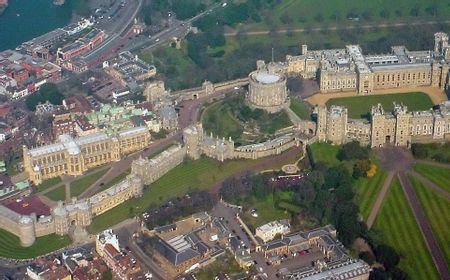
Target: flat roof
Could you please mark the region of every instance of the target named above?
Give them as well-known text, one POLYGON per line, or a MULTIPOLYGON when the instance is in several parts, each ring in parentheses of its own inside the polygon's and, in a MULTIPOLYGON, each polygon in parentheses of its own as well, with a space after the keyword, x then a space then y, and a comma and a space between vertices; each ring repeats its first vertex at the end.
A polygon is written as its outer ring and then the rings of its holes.
POLYGON ((280 76, 273 74, 266 73, 260 72, 255 75, 255 79, 259 82, 266 84, 274 83, 280 80, 280 76))

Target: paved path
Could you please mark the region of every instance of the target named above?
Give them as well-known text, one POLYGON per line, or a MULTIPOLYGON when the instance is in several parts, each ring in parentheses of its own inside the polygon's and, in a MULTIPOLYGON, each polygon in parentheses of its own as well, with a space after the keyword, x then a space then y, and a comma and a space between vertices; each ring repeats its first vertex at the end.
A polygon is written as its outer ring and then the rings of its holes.
POLYGON ((408 173, 412 175, 424 184, 424 186, 425 186, 440 194, 446 198, 446 199, 450 200, 450 193, 444 189, 439 186, 435 184, 427 178, 418 173, 414 171, 411 171, 408 173))
POLYGON ((391 171, 386 178, 384 182, 383 186, 381 190, 378 194, 377 198, 374 204, 367 220, 367 227, 370 229, 373 225, 375 221, 377 215, 381 206, 385 196, 392 181, 393 177, 395 173, 391 171))
POLYGON ((416 160, 417 163, 420 163, 429 165, 442 168, 446 168, 450 169, 450 164, 443 163, 429 160, 416 160))
POLYGON ((404 192, 406 195, 408 203, 413 211, 414 217, 419 227, 426 244, 430 252, 435 265, 442 279, 450 279, 450 272, 444 257, 434 237, 430 226, 416 195, 412 186, 404 172, 399 172, 397 175, 404 192))
POLYGON ((224 35, 230 37, 230 36, 245 35, 249 35, 253 36, 270 34, 271 32, 282 33, 298 33, 309 32, 332 31, 341 30, 364 29, 379 28, 396 27, 415 26, 430 25, 434 25, 444 23, 450 23, 450 20, 442 21, 431 20, 429 21, 422 21, 387 23, 365 24, 360 24, 352 25, 342 24, 335 26, 321 27, 309 28, 305 28, 287 29, 289 28, 278 29, 274 31, 272 30, 248 31, 235 31, 225 32, 224 35))

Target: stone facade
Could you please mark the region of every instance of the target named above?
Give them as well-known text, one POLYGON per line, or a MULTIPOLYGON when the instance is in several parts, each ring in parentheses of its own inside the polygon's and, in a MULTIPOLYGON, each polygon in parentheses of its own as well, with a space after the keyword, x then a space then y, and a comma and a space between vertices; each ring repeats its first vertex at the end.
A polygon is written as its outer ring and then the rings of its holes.
POLYGON ((150 135, 147 127, 136 127, 120 131, 114 135, 110 136, 101 132, 91 134, 77 138, 73 138, 68 135, 60 135, 57 142, 48 145, 30 149, 23 147, 24 169, 28 176, 29 180, 37 184, 41 183, 43 180, 67 174, 73 176, 77 176, 82 174, 89 169, 104 164, 115 161, 119 161, 123 155, 142 149, 148 146, 150 142, 150 135))
POLYGON ((288 105, 288 100, 286 84, 286 76, 264 70, 258 70, 249 74, 249 89, 247 97, 247 101, 250 107, 263 109, 271 113, 278 112, 288 105))
POLYGON ((390 144, 398 146, 408 146, 413 143, 445 142, 450 140, 450 102, 448 101, 441 104, 434 110, 409 112, 406 106, 395 104, 393 112, 386 112, 380 104, 372 107, 370 115, 370 120, 358 120, 348 119, 347 109, 341 106, 332 106, 328 109, 324 106, 320 106, 316 107, 317 121, 316 135, 319 141, 328 141, 334 144, 343 144, 354 140, 358 141, 363 145, 369 145, 372 147, 382 146, 386 144, 390 144))
POLYGON ((443 89, 449 85, 449 76, 450 48, 448 42, 448 35, 440 32, 435 34, 435 47, 433 51, 410 51, 404 46, 393 46, 390 54, 370 55, 363 55, 361 48, 357 45, 349 45, 342 49, 308 51, 306 44, 301 46, 301 54, 297 56, 286 56, 287 67, 286 71, 288 75, 299 76, 306 78, 318 78, 320 91, 326 93, 349 91, 355 91, 361 94, 369 94, 376 90, 400 88, 407 88, 424 86, 437 87, 443 89))

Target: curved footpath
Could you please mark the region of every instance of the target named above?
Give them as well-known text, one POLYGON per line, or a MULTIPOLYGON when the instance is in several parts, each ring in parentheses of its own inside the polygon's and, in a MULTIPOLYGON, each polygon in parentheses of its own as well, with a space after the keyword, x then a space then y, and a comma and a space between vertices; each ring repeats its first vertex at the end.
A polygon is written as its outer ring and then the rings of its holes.
POLYGON ((408 203, 412 210, 416 221, 419 227, 428 249, 431 254, 432 258, 437 269, 442 279, 450 279, 450 272, 444 257, 434 237, 430 226, 416 195, 410 182, 404 172, 399 172, 397 176, 403 189, 403 190, 406 195, 408 203))

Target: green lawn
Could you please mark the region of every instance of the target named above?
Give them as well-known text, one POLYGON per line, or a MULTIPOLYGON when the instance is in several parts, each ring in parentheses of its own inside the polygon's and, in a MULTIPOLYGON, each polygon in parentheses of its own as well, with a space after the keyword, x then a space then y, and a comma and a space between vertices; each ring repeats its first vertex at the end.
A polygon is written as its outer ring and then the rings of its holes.
POLYGON ((223 103, 219 101, 211 105, 206 109, 202 115, 202 123, 206 131, 211 132, 215 135, 218 135, 224 137, 232 137, 233 139, 237 139, 242 135, 243 129, 239 121, 234 118, 226 108, 224 108, 223 103))
POLYGON ((409 178, 426 216, 439 246, 447 262, 450 263, 450 214, 450 204, 448 200, 439 194, 430 189, 425 187, 422 183, 415 178, 411 176, 409 178))
POLYGON ((360 212, 365 221, 367 219, 374 204, 379 192, 380 191, 385 180, 388 174, 378 166, 377 174, 371 178, 360 178, 354 182, 353 187, 355 194, 356 203, 359 207, 360 212))
MULTIPOLYGON (((257 199, 253 196, 251 197, 243 203, 240 203, 240 205, 245 205, 245 211, 242 216, 242 218, 249 228, 253 231, 258 227, 269 222, 276 220, 285 219, 289 218, 289 214, 288 211, 275 207, 273 197, 272 195, 268 195, 268 196, 262 199, 257 199), (257 210, 258 217, 253 217, 250 212, 252 208, 257 210)), ((290 206, 284 205, 286 209, 287 208, 295 205, 287 204, 290 206)))
POLYGON ((50 199, 54 201, 60 201, 58 200, 65 201, 66 196, 65 185, 63 185, 45 194, 44 195, 50 199))
POLYGON ((304 102, 299 101, 298 99, 292 98, 291 97, 290 104, 290 108, 296 115, 302 119, 307 120, 309 120, 311 117, 311 112, 312 114, 311 108, 309 105, 304 102))
POLYGON ((31 247, 23 247, 20 245, 20 241, 18 237, 0 228, 0 256, 8 258, 21 259, 25 259, 32 258, 49 253, 69 245, 70 243, 70 238, 67 236, 59 236, 55 234, 49 235, 42 237, 38 237, 35 242, 31 247))
POLYGON ((131 173, 131 170, 129 169, 118 175, 110 181, 106 183, 100 188, 94 193, 98 193, 109 188, 123 180, 131 173))
POLYGON ((56 185, 62 182, 61 177, 57 176, 59 177, 56 177, 45 180, 40 184, 35 187, 37 187, 37 191, 40 192, 46 189, 56 185))
POLYGON ((450 169, 448 168, 443 168, 429 165, 420 163, 416 163, 414 167, 415 171, 427 178, 434 183, 438 185, 442 188, 450 192, 450 169))
POLYGON ((370 112, 371 107, 380 103, 386 111, 391 111, 393 108, 393 102, 406 104, 409 111, 420 110, 429 110, 433 105, 431 100, 425 93, 415 92, 410 93, 404 93, 385 95, 360 96, 340 98, 333 98, 326 102, 326 106, 337 105, 348 107, 348 118, 360 118, 367 117, 370 112))
POLYGON ((340 148, 340 146, 336 145, 332 145, 322 142, 316 142, 311 145, 307 146, 309 147, 311 159, 313 163, 323 162, 328 164, 331 165, 335 165, 339 164, 340 161, 338 160, 336 156, 340 148))
POLYGON ((382 233, 386 243, 394 248, 398 252, 401 257, 399 267, 406 272, 412 280, 433 279, 439 279, 439 277, 432 260, 413 215, 399 182, 395 177, 384 200, 375 222, 374 228, 382 233))
MULTIPOLYGON (((144 193, 142 197, 129 200, 103 214, 94 218, 92 223, 89 228, 90 232, 95 233, 100 231, 129 218, 130 208, 134 208, 133 212, 138 214, 143 212, 145 208, 153 204, 159 204, 169 199, 183 195, 187 192, 196 189, 207 189, 247 166, 254 164, 263 159, 257 160, 234 160, 221 163, 213 159, 202 157, 201 159, 193 161, 188 161, 174 168, 158 180, 145 188, 144 193)), ((286 151, 291 157, 285 162, 276 163, 268 168, 275 168, 292 161, 300 156, 295 154, 290 151, 286 151)))
POLYGON ((70 185, 71 198, 72 197, 76 197, 78 196, 104 175, 109 169, 105 168, 89 175, 83 177, 77 180, 73 181, 70 185))

